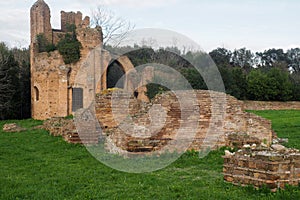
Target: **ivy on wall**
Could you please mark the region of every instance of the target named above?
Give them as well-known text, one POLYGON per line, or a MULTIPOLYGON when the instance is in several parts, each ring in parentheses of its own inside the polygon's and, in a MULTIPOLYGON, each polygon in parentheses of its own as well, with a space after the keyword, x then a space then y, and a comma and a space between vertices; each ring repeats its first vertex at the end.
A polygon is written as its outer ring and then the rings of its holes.
POLYGON ((44 52, 50 52, 56 50, 56 46, 48 41, 44 34, 43 33, 36 35, 36 39, 38 47, 38 51, 39 53, 44 52))
POLYGON ((79 61, 80 57, 81 57, 80 52, 80 50, 82 46, 80 42, 78 40, 76 36, 76 27, 73 23, 72 25, 68 25, 67 29, 68 31, 64 36, 58 43, 56 46, 48 41, 44 34, 38 34, 36 37, 38 47, 38 51, 39 53, 44 52, 50 52, 56 50, 60 51, 59 52, 62 56, 65 63, 66 64, 74 63, 78 61, 79 61))
POLYGON ((58 42, 57 47, 57 48, 59 52, 62 56, 65 63, 66 64, 74 63, 78 61, 80 61, 79 60, 81 56, 80 54, 80 50, 82 46, 81 44, 78 40, 76 36, 76 26, 74 25, 69 25, 68 28, 68 33, 66 33, 64 37, 58 42))

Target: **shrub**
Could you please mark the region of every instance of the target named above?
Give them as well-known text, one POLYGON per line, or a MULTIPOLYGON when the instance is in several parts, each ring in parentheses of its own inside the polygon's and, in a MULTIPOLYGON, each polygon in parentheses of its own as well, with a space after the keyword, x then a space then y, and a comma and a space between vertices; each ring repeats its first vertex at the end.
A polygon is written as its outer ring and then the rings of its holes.
POLYGON ((248 90, 248 99, 252 100, 273 101, 287 101, 291 99, 292 95, 292 84, 290 80, 289 81, 289 77, 288 73, 277 68, 272 68, 272 69, 266 72, 264 72, 258 69, 255 69, 250 72, 247 78, 248 90))
POLYGON ((153 83, 150 83, 146 85, 147 89, 147 90, 146 94, 149 99, 153 99, 156 95, 161 94, 166 91, 169 91, 169 89, 161 85, 153 83))
POLYGON ((44 52, 50 52, 56 50, 56 46, 48 41, 44 34, 40 33, 42 34, 38 34, 36 37, 38 47, 38 51, 39 53, 44 52))
POLYGON ((58 42, 57 47, 59 52, 62 56, 65 63, 66 64, 74 63, 78 61, 79 60, 81 56, 80 54, 81 44, 78 40, 76 36, 76 27, 74 26, 69 26, 68 31, 70 31, 70 33, 68 33, 58 42))

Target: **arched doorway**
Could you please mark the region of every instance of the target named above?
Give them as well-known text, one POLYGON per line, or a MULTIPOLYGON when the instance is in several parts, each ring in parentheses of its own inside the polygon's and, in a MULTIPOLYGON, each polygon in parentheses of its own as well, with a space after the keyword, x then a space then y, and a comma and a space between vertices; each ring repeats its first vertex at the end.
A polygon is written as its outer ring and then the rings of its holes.
POLYGON ((133 65, 127 56, 121 56, 119 57, 111 60, 106 66, 103 70, 103 74, 101 76, 101 80, 98 82, 97 87, 97 91, 100 92, 101 90, 105 90, 111 88, 121 88, 129 91, 134 89, 135 87, 135 83, 131 77, 132 75, 130 74, 134 74, 137 72, 136 71, 133 65))
POLYGON ((116 60, 112 62, 111 63, 108 67, 107 70, 106 78, 107 82, 107 88, 122 88, 124 89, 125 84, 126 80, 125 72, 123 66, 116 60))

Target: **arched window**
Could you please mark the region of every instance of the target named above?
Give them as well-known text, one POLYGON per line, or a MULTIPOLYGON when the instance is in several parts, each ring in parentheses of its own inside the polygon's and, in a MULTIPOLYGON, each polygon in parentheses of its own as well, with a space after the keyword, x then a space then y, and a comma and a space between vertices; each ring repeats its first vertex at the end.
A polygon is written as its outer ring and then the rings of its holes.
POLYGON ((34 88, 34 93, 35 101, 39 101, 39 91, 37 87, 35 85, 34 88))
POLYGON ((107 88, 124 88, 125 78, 125 73, 122 65, 117 61, 113 61, 108 67, 107 74, 107 88))

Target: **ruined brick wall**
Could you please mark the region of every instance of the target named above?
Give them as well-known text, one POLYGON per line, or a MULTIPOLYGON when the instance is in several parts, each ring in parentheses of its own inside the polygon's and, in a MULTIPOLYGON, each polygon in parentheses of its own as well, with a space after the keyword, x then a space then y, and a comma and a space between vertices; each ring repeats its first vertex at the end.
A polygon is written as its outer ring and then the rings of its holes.
POLYGON ((300 110, 300 102, 298 101, 280 102, 261 101, 244 101, 244 109, 247 110, 287 110, 291 109, 300 110))
POLYGON ((73 12, 69 12, 61 11, 61 29, 63 32, 67 32, 68 30, 68 25, 72 25, 73 23, 76 27, 80 27, 78 26, 81 25, 82 21, 82 13, 78 11, 77 13, 73 12))
POLYGON ((229 155, 223 156, 224 160, 223 171, 224 176, 224 180, 239 185, 253 185, 256 187, 260 187, 264 185, 268 186, 270 189, 275 190, 279 188, 284 188, 286 184, 293 185, 297 186, 300 181, 300 156, 299 151, 294 151, 282 153, 268 150, 253 151, 252 154, 244 150, 233 155, 229 155))
POLYGON ((53 44, 57 44, 61 39, 62 38, 64 37, 66 33, 61 31, 62 30, 58 30, 54 29, 52 31, 52 42, 53 44))
MULTIPOLYGON (((52 29, 50 22, 50 10, 48 5, 42 0, 38 0, 32 7, 30 11, 31 23, 31 43, 30 47, 31 57, 30 61, 31 65, 32 115, 33 119, 39 119, 43 120, 53 117, 64 117, 72 114, 72 87, 80 87, 86 90, 86 83, 79 85, 74 84, 78 72, 83 65, 94 64, 88 62, 89 55, 92 49, 102 44, 102 34, 99 28, 95 29, 89 28, 89 17, 82 18, 82 14, 79 12, 61 12, 62 30, 52 29), (67 28, 67 24, 75 24, 77 27, 76 31, 77 39, 82 43, 81 58, 78 62, 66 65, 58 51, 54 51, 49 53, 40 53, 37 51, 36 38, 37 34, 43 33, 49 41, 55 44, 66 34, 67 28)), ((88 74, 83 74, 86 76, 81 78, 86 80, 88 74)), ((97 65, 98 69, 102 66, 97 65)))
MULTIPOLYGON (((196 93, 197 102, 186 109, 190 109, 187 113, 196 112, 196 130, 194 124, 184 123, 180 123, 193 115, 182 116, 179 102, 174 94, 170 92, 159 95, 150 103, 141 102, 132 96, 123 94, 122 91, 118 91, 115 97, 114 92, 110 91, 97 95, 96 102, 96 115, 104 131, 109 137, 120 149, 134 152, 139 151, 149 151, 161 149, 166 145, 171 143, 175 143, 179 144, 189 140, 192 135, 194 137, 189 148, 197 150, 207 147, 215 148, 223 146, 227 143, 228 135, 232 133, 244 132, 256 138, 260 141, 265 141, 269 145, 272 139, 271 122, 258 116, 243 111, 243 102, 236 99, 231 96, 216 92, 199 90, 201 91, 184 91, 183 95, 185 96, 186 100, 192 97, 192 93, 196 93), (114 107, 114 114, 112 111, 111 99, 119 103, 114 107), (148 129, 157 129, 158 131, 153 135, 149 134, 148 129), (226 102, 226 108, 219 110, 216 108, 223 105, 224 99, 226 102), (127 106, 123 104, 128 100, 130 102, 127 106), (182 128, 179 135, 177 133, 180 127, 182 128), (212 99, 217 103, 212 104, 212 99), (224 114, 224 118, 220 117, 224 114), (196 131, 194 136, 193 131, 196 131)), ((183 150, 181 149, 171 149, 166 150, 183 150)))
POLYGON ((91 52, 89 49, 82 49, 81 58, 78 62, 66 65, 58 51, 47 53, 46 52, 37 54, 34 58, 34 64, 31 69, 32 91, 32 118, 42 120, 54 117, 64 117, 72 114, 72 88, 83 88, 83 105, 85 108, 89 106, 94 97, 95 91, 90 91, 93 87, 92 83, 87 83, 88 77, 95 75, 98 76, 102 73, 101 66, 106 66, 109 59, 102 59, 103 54, 107 53, 100 50, 91 52), (86 70, 85 66, 91 66, 95 68, 95 70, 86 70), (98 60, 106 60, 106 63, 99 63, 98 60))
POLYGON ((31 72, 32 74, 31 78, 34 89, 32 94, 32 117, 36 119, 46 119, 52 116, 68 116, 68 89, 68 74, 71 70, 70 66, 65 66, 61 56, 58 51, 50 52, 50 56, 46 53, 41 53, 34 58, 35 62, 31 72))
POLYGON ((44 34, 46 38, 50 41, 52 40, 52 28, 50 22, 51 15, 50 14, 50 9, 48 5, 42 0, 38 0, 31 8, 30 13, 31 34, 31 40, 33 43, 36 39, 36 36, 39 34, 44 34))

